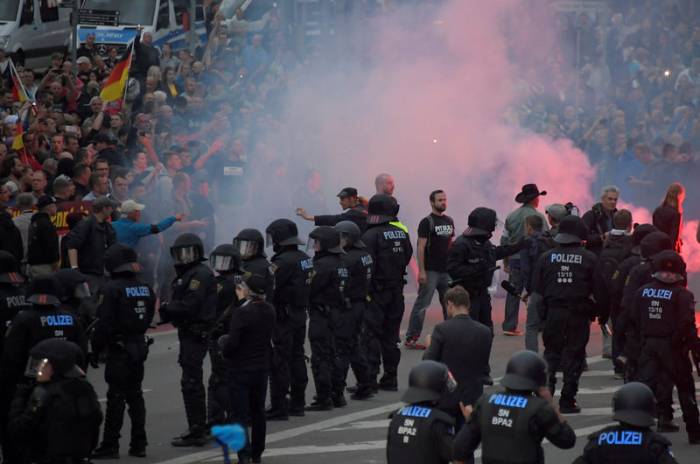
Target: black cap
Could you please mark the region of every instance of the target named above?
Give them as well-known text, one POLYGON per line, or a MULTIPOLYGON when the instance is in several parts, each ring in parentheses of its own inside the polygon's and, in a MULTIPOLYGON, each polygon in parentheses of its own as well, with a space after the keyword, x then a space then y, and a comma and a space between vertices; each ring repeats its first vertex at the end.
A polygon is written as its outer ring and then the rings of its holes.
POLYGON ((527 391, 535 391, 546 384, 546 362, 536 353, 528 350, 524 350, 516 353, 511 357, 507 364, 505 376, 501 379, 500 383, 505 387, 512 390, 527 391))
POLYGON ((554 242, 561 244, 570 244, 581 243, 586 237, 586 231, 585 226, 581 219, 577 216, 570 215, 563 218, 559 223, 558 232, 554 238, 554 242))
POLYGON ((36 344, 30 351, 30 356, 35 359, 48 359, 55 375, 72 378, 77 377, 81 377, 84 375, 77 365, 83 362, 83 352, 75 343, 55 338, 43 340, 36 344))
POLYGON ((613 415, 613 419, 627 424, 639 427, 649 427, 655 424, 656 412, 656 403, 654 395, 651 389, 645 384, 638 382, 631 382, 626 384, 616 391, 612 398, 613 415))
POLYGON ((686 275, 686 264, 681 256, 673 250, 664 250, 654 256, 652 266, 654 278, 662 282, 671 284, 683 281, 686 275))
POLYGON ((342 198, 352 197, 356 197, 358 196, 358 192, 356 188, 350 187, 344 187, 337 195, 337 197, 342 198))
POLYGON ((242 280, 252 293, 260 295, 264 295, 266 293, 268 286, 268 277, 264 275, 258 273, 250 272, 244 272, 241 276, 242 280))
POLYGON ((55 204, 55 201, 53 197, 49 195, 42 195, 39 199, 37 203, 37 208, 40 209, 52 204, 55 204))
POLYGON ((34 278, 30 284, 27 293, 28 297, 27 301, 34 304, 41 305, 57 306, 60 305, 60 298, 62 294, 62 287, 54 275, 39 275, 34 278))
POLYGON ((528 203, 538 196, 546 196, 548 192, 544 191, 540 191, 536 184, 526 184, 521 187, 521 192, 516 195, 515 200, 516 202, 526 204, 524 203, 528 203))
POLYGON ((424 360, 415 365, 411 370, 409 374, 409 387, 402 396, 401 400, 406 403, 411 404, 426 402, 437 402, 448 389, 449 379, 449 371, 446 365, 432 360, 424 360))
POLYGON ((497 215, 495 210, 484 207, 478 207, 471 211, 468 217, 468 229, 464 235, 469 236, 490 236, 495 231, 497 220, 497 215))

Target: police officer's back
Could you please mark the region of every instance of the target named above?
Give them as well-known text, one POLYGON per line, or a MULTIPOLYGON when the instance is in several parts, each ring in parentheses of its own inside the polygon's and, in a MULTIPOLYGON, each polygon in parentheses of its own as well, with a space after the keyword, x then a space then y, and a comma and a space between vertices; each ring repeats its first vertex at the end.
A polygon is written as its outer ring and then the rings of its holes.
POLYGON ((209 348, 209 333, 215 321, 217 296, 215 279, 211 270, 201 262, 205 259, 202 240, 196 234, 186 233, 178 236, 170 250, 175 266, 176 276, 172 284, 172 299, 166 307, 160 306, 161 319, 172 321, 178 330, 178 338, 180 342, 180 364, 182 368, 181 384, 189 430, 170 444, 174 446, 202 446, 207 442, 205 430, 206 418, 206 396, 203 381, 203 362, 209 348))
POLYGON ((27 375, 35 378, 36 386, 28 386, 21 388, 13 402, 10 414, 9 430, 11 435, 23 449, 29 462, 66 463, 86 462, 97 442, 102 415, 96 393, 77 365, 82 363, 83 350, 73 343, 56 339, 48 339, 40 342, 31 351, 31 361, 27 375))
POLYGON ((108 384, 106 421, 102 443, 95 453, 95 457, 106 458, 118 457, 120 431, 122 424, 124 409, 128 404, 132 425, 129 455, 144 457, 147 444, 145 426, 146 412, 141 386, 144 375, 144 365, 148 352, 148 347, 145 335, 153 319, 155 308, 155 294, 152 288, 137 276, 140 269, 135 251, 125 245, 118 243, 109 247, 105 253, 105 266, 111 278, 99 289, 98 299, 97 320, 91 341, 94 353, 107 352, 105 371, 105 380, 108 384))
POLYGON ((4 335, 11 321, 20 311, 32 307, 25 300, 25 293, 24 278, 20 275, 18 265, 15 259, 10 253, 0 250, 0 359, 2 358, 4 339, 4 335))
POLYGON ((247 228, 240 231, 233 240, 233 245, 241 256, 242 261, 242 268, 246 271, 251 272, 257 275, 265 276, 267 288, 265 294, 268 301, 272 299, 275 285, 273 271, 267 258, 264 252, 265 242, 261 232, 256 229, 247 228))
POLYGON ((652 391, 644 384, 637 382, 630 382, 616 391, 612 399, 613 417, 620 424, 607 427, 591 435, 582 455, 575 460, 573 464, 673 464, 677 462, 671 452, 671 443, 667 438, 650 430, 655 423, 656 409, 656 402, 652 391))
POLYGON ((286 420, 289 415, 304 416, 305 392, 308 381, 304 347, 306 336, 306 323, 310 284, 314 261, 304 252, 297 247, 303 243, 298 236, 298 229, 295 223, 287 219, 278 219, 271 222, 266 229, 267 245, 272 246, 274 254, 271 259, 274 275, 275 287, 272 302, 276 310, 276 321, 274 334, 273 361, 274 369, 271 370, 270 383, 271 407, 267 414, 268 420, 286 420))
POLYGON ((513 355, 507 364, 506 373, 501 382, 506 391, 485 394, 480 398, 472 412, 467 407, 464 412, 468 422, 459 432, 454 442, 454 460, 467 460, 481 442, 482 448, 482 462, 486 464, 495 463, 510 463, 535 464, 544 462, 544 453, 541 443, 545 437, 554 445, 560 448, 569 449, 575 445, 576 437, 574 431, 554 407, 550 393, 546 387, 546 366, 544 360, 532 351, 522 351, 513 355))
POLYGON ((672 398, 674 385, 678 391, 678 399, 681 406, 690 444, 700 444, 700 422, 691 363, 689 359, 689 349, 698 342, 697 330, 695 324, 694 294, 685 288, 686 266, 681 256, 671 250, 665 250, 655 256, 653 262, 653 281, 637 290, 633 304, 635 315, 638 319, 639 334, 642 343, 639 361, 639 380, 653 388, 659 408, 658 430, 672 432, 679 429, 673 420, 672 398))
POLYGON ((73 313, 78 319, 83 327, 87 329, 94 321, 96 314, 91 312, 92 308, 88 301, 91 296, 91 290, 89 284, 88 277, 77 269, 64 268, 57 271, 53 274, 61 285, 63 292, 61 298, 61 307, 73 313))
POLYGON ((445 365, 435 361, 422 361, 412 368, 409 377, 409 387, 401 398, 407 405, 392 414, 388 430, 387 449, 387 464, 445 464, 453 460, 452 449, 454 434, 454 418, 436 407, 437 403, 454 388, 454 384, 445 365))
POLYGON ((493 325, 491 314, 491 301, 487 289, 491 284, 496 267, 496 262, 519 251, 523 246, 523 242, 513 245, 494 246, 490 239, 496 227, 497 218, 494 210, 488 208, 480 207, 469 213, 468 220, 468 228, 454 242, 449 250, 447 268, 452 283, 463 287, 469 292, 471 300, 471 317, 492 329, 493 325))

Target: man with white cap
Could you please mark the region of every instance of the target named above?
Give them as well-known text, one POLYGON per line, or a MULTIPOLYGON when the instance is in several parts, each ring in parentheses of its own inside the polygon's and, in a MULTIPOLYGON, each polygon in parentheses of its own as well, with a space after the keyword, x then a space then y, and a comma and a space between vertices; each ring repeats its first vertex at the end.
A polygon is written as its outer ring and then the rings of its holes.
POLYGON ((133 200, 127 200, 121 204, 121 211, 122 215, 120 219, 111 223, 116 233, 117 241, 133 248, 137 245, 140 238, 153 234, 157 234, 169 228, 176 222, 182 220, 183 216, 182 214, 167 217, 156 224, 144 224, 139 222, 141 218, 141 212, 146 206, 133 200))

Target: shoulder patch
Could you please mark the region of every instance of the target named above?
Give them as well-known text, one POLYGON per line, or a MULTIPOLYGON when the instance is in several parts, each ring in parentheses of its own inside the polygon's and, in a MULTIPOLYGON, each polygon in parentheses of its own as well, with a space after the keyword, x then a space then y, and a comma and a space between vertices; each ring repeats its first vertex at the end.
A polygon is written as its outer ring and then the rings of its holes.
POLYGON ((200 281, 194 278, 190 280, 189 287, 187 287, 191 290, 197 290, 200 286, 200 281))

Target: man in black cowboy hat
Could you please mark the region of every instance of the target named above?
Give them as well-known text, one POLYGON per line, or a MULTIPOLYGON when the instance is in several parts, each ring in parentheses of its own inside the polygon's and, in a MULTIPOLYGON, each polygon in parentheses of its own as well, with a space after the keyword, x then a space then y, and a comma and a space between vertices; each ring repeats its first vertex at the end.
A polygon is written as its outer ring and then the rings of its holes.
MULTIPOLYGON (((528 216, 536 215, 541 216, 546 229, 547 219, 537 210, 540 200, 540 196, 545 196, 548 192, 539 190, 536 184, 527 184, 522 186, 521 192, 516 195, 515 201, 521 205, 507 216, 504 229, 504 233, 501 239, 501 245, 514 245, 525 237, 525 221, 528 216)), ((502 328, 505 336, 517 336, 523 333, 517 328, 520 302, 519 296, 523 289, 524 283, 519 253, 507 258, 505 271, 509 273, 509 281, 515 290, 516 294, 508 293, 506 297, 505 316, 502 328)))

